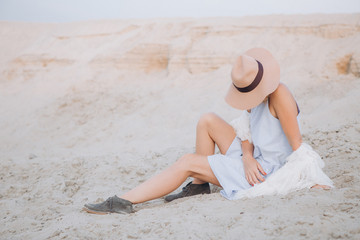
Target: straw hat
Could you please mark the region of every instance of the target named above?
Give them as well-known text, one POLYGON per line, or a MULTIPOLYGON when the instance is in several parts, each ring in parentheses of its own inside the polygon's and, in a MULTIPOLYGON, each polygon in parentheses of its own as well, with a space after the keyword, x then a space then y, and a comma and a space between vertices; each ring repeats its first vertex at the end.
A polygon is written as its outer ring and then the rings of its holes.
POLYGON ((280 67, 278 63, 269 51, 263 48, 252 48, 244 53, 244 54, 238 57, 232 69, 231 75, 232 81, 231 85, 225 99, 230 106, 243 110, 250 109, 260 104, 265 98, 268 95, 275 91, 280 82, 280 67))

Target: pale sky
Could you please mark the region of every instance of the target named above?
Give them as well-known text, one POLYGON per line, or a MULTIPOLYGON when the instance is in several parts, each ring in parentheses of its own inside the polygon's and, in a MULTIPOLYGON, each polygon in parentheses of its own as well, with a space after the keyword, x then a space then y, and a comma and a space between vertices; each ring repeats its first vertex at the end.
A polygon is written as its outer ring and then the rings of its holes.
POLYGON ((212 17, 225 16, 233 17, 249 15, 284 14, 332 13, 360 13, 360 0, 246 0, 144 0, 0 0, 0 20, 15 21, 48 22, 60 22, 79 21, 99 19, 149 18, 188 17, 212 17))

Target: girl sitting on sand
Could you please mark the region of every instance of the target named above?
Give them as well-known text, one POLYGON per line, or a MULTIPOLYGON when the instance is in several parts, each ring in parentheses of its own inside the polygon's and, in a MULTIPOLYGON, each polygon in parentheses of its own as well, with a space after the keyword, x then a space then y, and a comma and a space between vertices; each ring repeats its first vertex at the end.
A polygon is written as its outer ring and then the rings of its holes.
POLYGON ((165 196, 175 190, 189 177, 194 177, 193 181, 186 185, 180 193, 164 197, 167 202, 180 198, 200 194, 210 193, 209 183, 222 187, 221 194, 228 199, 235 199, 273 194, 285 194, 299 189, 315 187, 328 189, 333 186, 331 180, 325 175, 321 169, 324 165, 318 154, 312 150, 310 146, 302 142, 298 121, 299 109, 296 102, 288 88, 280 82, 280 69, 279 65, 270 52, 262 48, 254 48, 247 51, 236 60, 231 72, 232 83, 225 99, 229 105, 240 110, 244 110, 240 118, 229 124, 213 113, 203 115, 197 124, 196 141, 196 153, 184 155, 168 168, 140 185, 119 197, 114 196, 101 203, 95 204, 85 204, 84 208, 87 212, 100 214, 111 213, 133 213, 133 204, 140 203, 165 196), (215 144, 219 147, 220 153, 214 155, 215 144))

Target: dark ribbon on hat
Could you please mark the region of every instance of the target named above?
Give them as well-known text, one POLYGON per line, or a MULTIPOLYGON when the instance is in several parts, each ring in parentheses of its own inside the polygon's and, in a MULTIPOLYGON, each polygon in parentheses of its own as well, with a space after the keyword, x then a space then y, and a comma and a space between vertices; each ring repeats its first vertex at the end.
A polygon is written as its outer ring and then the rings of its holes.
POLYGON ((258 64, 258 72, 255 78, 251 84, 246 87, 242 88, 237 87, 233 82, 233 84, 235 88, 239 91, 243 93, 246 93, 251 91, 257 87, 261 80, 263 76, 263 68, 262 64, 258 61, 256 60, 258 64))

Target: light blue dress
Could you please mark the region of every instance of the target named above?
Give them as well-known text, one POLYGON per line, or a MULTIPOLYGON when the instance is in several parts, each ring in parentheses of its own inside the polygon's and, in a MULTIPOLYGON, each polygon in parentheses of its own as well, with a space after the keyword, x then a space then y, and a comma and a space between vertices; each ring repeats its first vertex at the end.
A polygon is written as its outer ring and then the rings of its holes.
MULTIPOLYGON (((254 151, 253 156, 260 164, 266 173, 265 179, 284 165, 287 157, 292 153, 292 149, 281 126, 280 121, 273 116, 269 111, 268 102, 266 101, 251 110, 250 117, 250 127, 251 135, 254 147, 254 151)), ((241 140, 236 136, 225 155, 221 154, 217 154, 207 157, 212 170, 214 173, 223 189, 220 193, 226 198, 232 200, 237 192, 253 187, 246 180, 243 166, 242 157, 241 140)))

